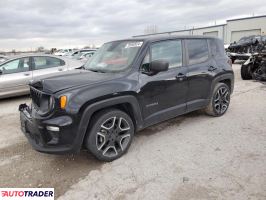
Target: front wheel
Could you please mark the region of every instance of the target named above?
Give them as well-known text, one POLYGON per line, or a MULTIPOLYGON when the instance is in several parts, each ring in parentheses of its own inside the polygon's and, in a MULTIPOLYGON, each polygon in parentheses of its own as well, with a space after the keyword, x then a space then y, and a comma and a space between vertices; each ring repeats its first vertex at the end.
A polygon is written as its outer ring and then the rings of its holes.
POLYGON ((217 116, 222 116, 227 110, 229 106, 230 102, 230 90, 226 83, 218 83, 214 88, 209 105, 206 107, 205 112, 209 115, 219 117, 217 116))
POLYGON ((99 112, 93 117, 89 131, 85 140, 85 146, 94 156, 100 160, 105 161, 112 161, 122 156, 128 149, 131 143, 135 131, 133 122, 129 115, 122 111, 117 109, 108 109, 99 112))

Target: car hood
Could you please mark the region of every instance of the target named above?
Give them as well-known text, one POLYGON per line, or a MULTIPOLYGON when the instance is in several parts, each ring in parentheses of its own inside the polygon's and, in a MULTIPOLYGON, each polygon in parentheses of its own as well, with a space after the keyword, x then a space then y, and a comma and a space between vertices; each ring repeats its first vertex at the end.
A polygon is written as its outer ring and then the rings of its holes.
POLYGON ((74 71, 69 71, 62 73, 59 74, 61 75, 57 75, 46 77, 41 77, 31 82, 30 85, 38 89, 48 93, 54 93, 67 89, 75 88, 81 86, 89 85, 94 84, 100 82, 106 81, 117 78, 118 77, 122 75, 120 74, 106 73, 94 72, 86 70, 72 70, 74 71))

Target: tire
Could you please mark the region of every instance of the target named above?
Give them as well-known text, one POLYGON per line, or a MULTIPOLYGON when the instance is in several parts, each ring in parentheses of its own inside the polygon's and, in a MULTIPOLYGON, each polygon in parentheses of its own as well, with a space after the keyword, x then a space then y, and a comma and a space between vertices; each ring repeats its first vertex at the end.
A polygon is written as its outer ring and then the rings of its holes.
POLYGON ((244 80, 248 80, 252 79, 252 76, 250 72, 250 65, 242 65, 241 68, 241 78, 244 80))
POLYGON ((205 113, 212 116, 218 117, 223 115, 227 110, 229 106, 230 102, 230 90, 227 84, 223 83, 217 83, 215 86, 213 91, 211 97, 210 101, 208 105, 205 109, 205 113))
POLYGON ((129 115, 122 111, 117 109, 108 109, 97 112, 91 121, 91 125, 88 130, 87 135, 85 139, 85 145, 88 150, 98 159, 104 161, 109 162, 119 158, 126 153, 132 141, 135 132, 135 128, 132 120, 129 115))

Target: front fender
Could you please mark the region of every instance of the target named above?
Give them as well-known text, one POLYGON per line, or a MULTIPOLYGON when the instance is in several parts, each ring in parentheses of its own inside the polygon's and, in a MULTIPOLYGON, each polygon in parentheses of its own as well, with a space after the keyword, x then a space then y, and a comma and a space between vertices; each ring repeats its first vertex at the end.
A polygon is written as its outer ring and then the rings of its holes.
POLYGON ((128 95, 124 95, 126 96, 120 96, 107 99, 96 102, 87 106, 84 110, 81 117, 78 133, 79 133, 79 137, 78 142, 80 143, 76 145, 82 146, 83 141, 86 134, 87 128, 91 119, 92 115, 97 111, 108 107, 113 106, 124 103, 128 103, 132 106, 133 110, 133 112, 136 124, 136 129, 139 130, 143 128, 143 123, 141 111, 139 104, 137 100, 134 96, 128 95))

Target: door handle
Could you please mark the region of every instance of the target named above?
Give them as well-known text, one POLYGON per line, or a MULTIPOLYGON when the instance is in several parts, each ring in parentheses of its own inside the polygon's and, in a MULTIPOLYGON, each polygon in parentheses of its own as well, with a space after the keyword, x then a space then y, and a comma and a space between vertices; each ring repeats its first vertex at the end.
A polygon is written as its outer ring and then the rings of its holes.
POLYGON ((59 68, 58 71, 63 71, 63 69, 61 68, 59 68))
POLYGON ((210 66, 208 69, 208 71, 212 71, 211 72, 216 70, 217 68, 213 66, 210 66))
POLYGON ((28 73, 24 73, 24 76, 30 76, 30 74, 28 73))
POLYGON ((184 81, 182 80, 186 79, 186 75, 182 73, 179 73, 175 78, 179 81, 184 81))

